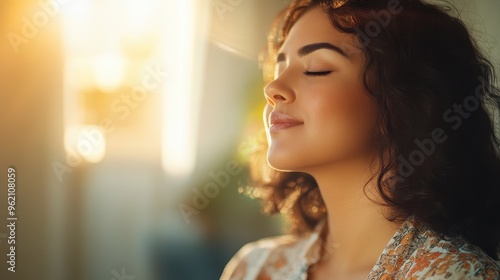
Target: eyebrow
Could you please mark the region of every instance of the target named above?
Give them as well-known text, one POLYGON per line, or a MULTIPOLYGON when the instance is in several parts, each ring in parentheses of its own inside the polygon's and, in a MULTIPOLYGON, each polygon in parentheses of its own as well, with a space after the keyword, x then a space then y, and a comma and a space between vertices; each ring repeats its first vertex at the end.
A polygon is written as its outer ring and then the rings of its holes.
MULTIPOLYGON (((338 53, 347 58, 349 58, 349 56, 343 50, 336 46, 326 42, 322 42, 320 43, 315 43, 306 45, 298 49, 297 53, 299 57, 302 57, 307 55, 317 50, 322 49, 326 49, 334 51, 338 53)), ((286 57, 284 53, 279 53, 277 57, 277 62, 279 62, 284 61, 286 57)))

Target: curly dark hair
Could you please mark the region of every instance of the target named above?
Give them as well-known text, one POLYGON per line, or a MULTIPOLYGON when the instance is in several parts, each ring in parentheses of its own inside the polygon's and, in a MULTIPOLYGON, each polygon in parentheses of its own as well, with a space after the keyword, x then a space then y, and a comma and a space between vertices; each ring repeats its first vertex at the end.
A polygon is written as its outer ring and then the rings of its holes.
MULTIPOLYGON (((452 14, 451 5, 440 6, 417 0, 296 0, 278 15, 269 34, 267 55, 264 59, 264 76, 269 79, 268 65, 274 67, 276 54, 293 25, 302 14, 313 7, 319 6, 329 16, 332 26, 342 32, 355 35, 358 44, 354 46, 342 46, 349 51, 362 51, 366 57, 363 83, 367 90, 379 107, 378 136, 380 167, 375 178, 378 191, 386 206, 393 210, 387 219, 391 221, 402 221, 410 215, 437 231, 451 236, 460 235, 481 248, 494 259, 499 259, 500 226, 500 139, 495 134, 495 121, 500 111, 500 97, 493 66, 482 53, 463 22, 452 14)), ((328 213, 318 210, 325 206, 318 193, 318 186, 312 176, 298 172, 279 172, 270 168, 264 159, 267 147, 264 142, 252 158, 250 191, 263 200, 265 210, 270 213, 286 213, 291 223, 292 231, 299 234, 310 230, 328 213)))

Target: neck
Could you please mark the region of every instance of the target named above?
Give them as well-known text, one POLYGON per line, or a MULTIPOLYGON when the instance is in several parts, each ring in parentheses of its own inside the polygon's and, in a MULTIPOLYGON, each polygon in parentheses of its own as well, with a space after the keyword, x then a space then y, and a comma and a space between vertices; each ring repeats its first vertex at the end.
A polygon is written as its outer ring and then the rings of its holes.
POLYGON ((376 176, 365 186, 366 196, 363 190, 365 184, 374 173, 375 168, 371 168, 368 160, 354 160, 337 164, 308 172, 315 178, 321 192, 328 214, 328 229, 326 257, 325 262, 331 262, 328 266, 337 271, 343 272, 364 270, 370 270, 376 262, 385 247, 400 225, 388 221, 384 216, 387 208, 376 203, 381 201, 376 190, 376 176))

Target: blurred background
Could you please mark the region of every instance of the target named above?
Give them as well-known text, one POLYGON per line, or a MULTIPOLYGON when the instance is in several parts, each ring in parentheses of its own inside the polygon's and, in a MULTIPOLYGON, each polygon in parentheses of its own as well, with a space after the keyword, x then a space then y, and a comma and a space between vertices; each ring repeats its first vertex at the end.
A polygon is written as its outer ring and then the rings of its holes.
MULTIPOLYGON (((263 81, 257 57, 266 44, 266 34, 275 14, 290 1, 280 0, 0 0, 0 212, 0 279, 144 280, 155 279, 218 279, 225 264, 243 244, 264 237, 283 233, 284 223, 280 217, 270 217, 261 213, 259 202, 241 194, 248 171, 248 155, 262 135, 263 81), (16 273, 8 272, 9 237, 7 203, 7 169, 13 166, 16 174, 16 273)), ((500 69, 500 0, 454 0, 454 4, 496 66, 500 69)))

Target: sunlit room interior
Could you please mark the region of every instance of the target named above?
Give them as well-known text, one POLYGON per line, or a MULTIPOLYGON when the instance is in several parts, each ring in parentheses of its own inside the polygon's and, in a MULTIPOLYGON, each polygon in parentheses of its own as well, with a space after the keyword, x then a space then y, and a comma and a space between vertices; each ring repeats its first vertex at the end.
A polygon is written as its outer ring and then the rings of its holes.
MULTIPOLYGON (((14 165, 18 174, 17 203, 18 226, 17 279, 140 279, 218 279, 225 264, 243 244, 264 237, 282 233, 284 222, 279 216, 270 217, 262 214, 259 201, 242 194, 248 174, 248 156, 262 135, 263 81, 257 58, 266 44, 266 34, 273 18, 289 1, 279 0, 41 0, 9 0, 0 2, 0 28, 3 39, 0 44, 0 122, 1 172, 14 165)), ((452 1, 479 36, 481 45, 500 68, 500 23, 496 14, 500 9, 497 0, 464 1, 452 1)), ((6 233, 0 230, 0 262, 5 263, 6 233)), ((0 220, 5 220, 7 214, 1 209, 0 220)), ((1 190, 0 200, 5 201, 6 193, 1 190)))

